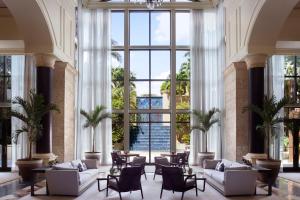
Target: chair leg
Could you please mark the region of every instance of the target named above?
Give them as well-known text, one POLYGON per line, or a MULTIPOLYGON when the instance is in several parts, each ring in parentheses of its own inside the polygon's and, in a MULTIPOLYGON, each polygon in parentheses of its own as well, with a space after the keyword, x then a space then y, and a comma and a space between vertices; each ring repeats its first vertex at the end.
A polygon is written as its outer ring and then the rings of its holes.
POLYGON ((156 176, 155 172, 154 175, 153 180, 155 180, 155 174, 156 176))
POLYGON ((182 195, 181 200, 183 200, 184 194, 184 192, 182 192, 182 195))
POLYGON ((120 200, 122 200, 121 193, 120 191, 119 194, 120 200))
POLYGON ((196 192, 196 196, 198 196, 198 190, 197 181, 195 179, 195 186, 196 192))
POLYGON ((106 197, 108 197, 108 186, 106 189, 106 197))
POLYGON ((143 195, 143 191, 141 186, 141 192, 142 200, 144 198, 143 195))
POLYGON ((145 172, 144 174, 146 181, 147 179, 146 173, 145 172))
POLYGON ((163 188, 162 186, 161 188, 160 199, 162 198, 163 188))

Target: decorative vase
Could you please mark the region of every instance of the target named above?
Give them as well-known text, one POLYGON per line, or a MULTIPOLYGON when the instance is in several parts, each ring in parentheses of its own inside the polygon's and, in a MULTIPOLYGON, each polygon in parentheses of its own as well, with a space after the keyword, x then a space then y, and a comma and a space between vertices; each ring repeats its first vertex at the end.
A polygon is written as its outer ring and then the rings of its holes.
POLYGON ((261 182, 274 184, 276 180, 279 173, 281 164, 281 160, 265 159, 257 159, 256 162, 257 165, 264 168, 270 169, 271 171, 270 175, 266 174, 262 174, 260 173, 258 177, 258 180, 262 181, 261 182))
POLYGON ((18 165, 19 171, 19 175, 22 177, 23 181, 32 181, 34 177, 34 175, 32 171, 32 169, 38 168, 43 166, 43 160, 41 159, 30 159, 32 160, 26 159, 18 159, 16 162, 17 167, 18 165))

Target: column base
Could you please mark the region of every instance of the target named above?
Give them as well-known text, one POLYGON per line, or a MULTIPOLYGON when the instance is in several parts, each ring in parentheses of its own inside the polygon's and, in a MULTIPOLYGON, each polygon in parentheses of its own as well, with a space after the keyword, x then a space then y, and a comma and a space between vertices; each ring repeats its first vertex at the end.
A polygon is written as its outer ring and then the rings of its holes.
POLYGON ((43 166, 49 166, 49 162, 52 162, 56 160, 57 158, 57 156, 55 154, 51 153, 40 153, 36 154, 33 154, 33 158, 38 158, 43 160, 43 166))

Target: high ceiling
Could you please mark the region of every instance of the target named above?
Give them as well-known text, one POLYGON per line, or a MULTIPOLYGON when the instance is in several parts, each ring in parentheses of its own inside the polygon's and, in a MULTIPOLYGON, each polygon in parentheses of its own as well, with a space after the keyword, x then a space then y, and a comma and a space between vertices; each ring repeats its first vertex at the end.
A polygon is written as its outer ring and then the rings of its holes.
POLYGON ((300 9, 300 0, 299 2, 295 7, 295 8, 300 9))
POLYGON ((4 3, 3 0, 0 0, 0 8, 7 7, 4 3))

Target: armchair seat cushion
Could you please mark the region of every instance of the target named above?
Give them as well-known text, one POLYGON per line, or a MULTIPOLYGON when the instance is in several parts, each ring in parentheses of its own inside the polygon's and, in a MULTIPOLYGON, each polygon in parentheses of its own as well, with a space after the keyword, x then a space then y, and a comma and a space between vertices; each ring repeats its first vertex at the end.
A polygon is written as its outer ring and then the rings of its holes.
POLYGON ((118 190, 119 188, 117 183, 115 179, 110 179, 108 185, 108 187, 113 189, 118 190))
POLYGON ((196 183, 195 184, 195 179, 188 179, 186 183, 186 188, 191 188, 195 187, 196 183))

